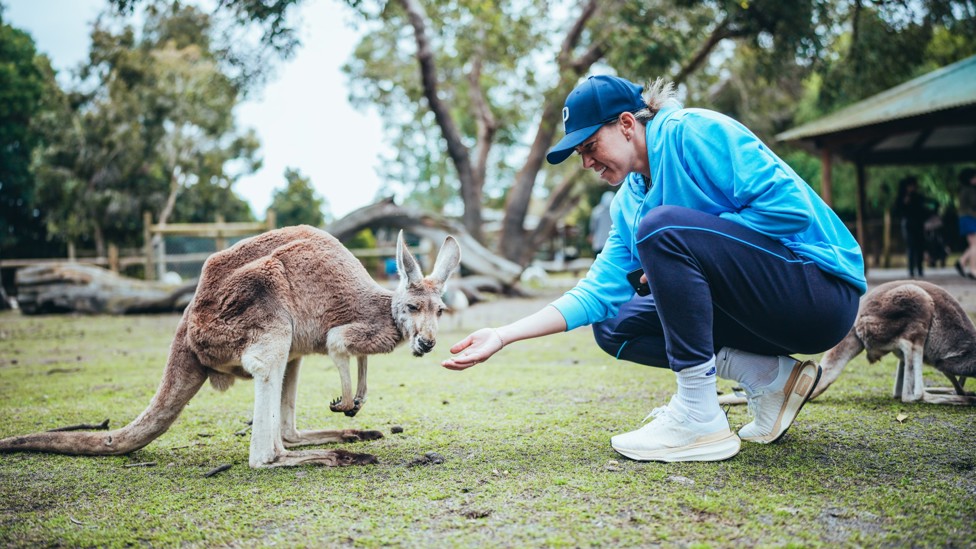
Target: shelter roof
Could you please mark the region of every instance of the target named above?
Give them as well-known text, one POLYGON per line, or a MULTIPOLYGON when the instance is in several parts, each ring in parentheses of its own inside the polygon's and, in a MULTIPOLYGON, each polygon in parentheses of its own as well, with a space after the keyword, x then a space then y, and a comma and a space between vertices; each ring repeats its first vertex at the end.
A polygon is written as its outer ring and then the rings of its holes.
POLYGON ((866 164, 901 164, 943 162, 963 162, 976 160, 976 55, 926 74, 839 110, 831 114, 776 135, 779 141, 793 142, 815 151, 827 149, 849 160, 866 164))

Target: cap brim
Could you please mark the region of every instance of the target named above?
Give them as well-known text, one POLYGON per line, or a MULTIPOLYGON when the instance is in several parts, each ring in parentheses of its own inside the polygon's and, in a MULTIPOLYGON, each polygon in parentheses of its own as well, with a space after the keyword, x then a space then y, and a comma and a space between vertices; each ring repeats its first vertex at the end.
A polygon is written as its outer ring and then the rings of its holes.
POLYGON ((581 128, 567 134, 547 153, 546 158, 547 162, 554 165, 564 161, 575 151, 573 150, 597 132, 604 124, 603 123, 581 128))

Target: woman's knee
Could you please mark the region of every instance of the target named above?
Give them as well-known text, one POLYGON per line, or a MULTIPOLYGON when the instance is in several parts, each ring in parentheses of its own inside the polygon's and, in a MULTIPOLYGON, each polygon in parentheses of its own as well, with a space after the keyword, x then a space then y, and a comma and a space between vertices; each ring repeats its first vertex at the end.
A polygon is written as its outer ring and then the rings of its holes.
POLYGON ((616 323, 611 320, 594 323, 592 326, 594 338, 598 346, 605 352, 612 356, 616 357, 623 346, 626 342, 626 338, 620 334, 615 329, 616 323))

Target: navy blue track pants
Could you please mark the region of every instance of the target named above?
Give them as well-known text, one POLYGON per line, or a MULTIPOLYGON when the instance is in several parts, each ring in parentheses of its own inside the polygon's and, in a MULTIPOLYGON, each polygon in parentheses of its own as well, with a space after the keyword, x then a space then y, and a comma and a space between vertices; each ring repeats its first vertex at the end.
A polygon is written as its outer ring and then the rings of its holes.
POLYGON ((776 240, 734 222, 687 208, 661 205, 646 215, 638 228, 638 252, 652 292, 648 297, 637 296, 621 307, 616 317, 592 325, 598 346, 619 359, 652 366, 669 367, 676 371, 706 362, 723 346, 763 355, 814 354, 830 349, 848 333, 857 315, 860 293, 854 286, 818 268, 812 261, 799 257, 776 240))

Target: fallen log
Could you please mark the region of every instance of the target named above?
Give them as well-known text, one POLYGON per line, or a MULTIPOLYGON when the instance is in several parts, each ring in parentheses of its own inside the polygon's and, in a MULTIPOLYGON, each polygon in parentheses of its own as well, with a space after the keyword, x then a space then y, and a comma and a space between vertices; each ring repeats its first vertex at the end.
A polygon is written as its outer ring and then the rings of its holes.
POLYGON ((442 242, 447 235, 453 235, 458 241, 462 249, 461 266, 470 273, 493 279, 509 294, 522 294, 518 287, 519 278, 523 270, 521 266, 490 251, 474 238, 458 223, 437 214, 410 209, 396 205, 392 200, 384 200, 355 210, 325 229, 341 241, 347 240, 364 228, 376 229, 382 227, 390 227, 404 230, 435 242, 442 242))
POLYGON ((181 312, 187 305, 195 292, 197 281, 193 280, 182 284, 143 281, 122 276, 100 267, 73 263, 60 263, 30 266, 19 269, 15 276, 18 304, 24 314, 80 313, 85 314, 125 314, 181 312))

